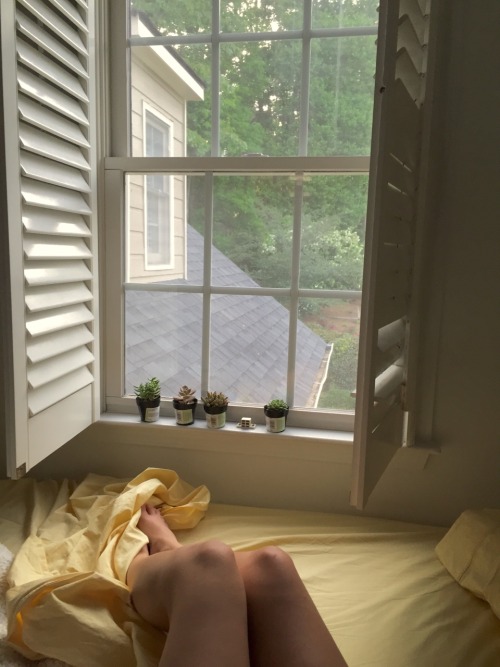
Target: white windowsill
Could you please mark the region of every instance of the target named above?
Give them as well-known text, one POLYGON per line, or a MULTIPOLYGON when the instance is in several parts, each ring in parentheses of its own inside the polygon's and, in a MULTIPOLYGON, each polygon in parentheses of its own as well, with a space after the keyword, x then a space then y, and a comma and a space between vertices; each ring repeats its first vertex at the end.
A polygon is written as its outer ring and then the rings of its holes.
POLYGON ((149 423, 141 422, 138 415, 110 412, 102 413, 99 421, 94 424, 93 429, 113 430, 124 444, 138 444, 146 446, 216 452, 251 456, 282 457, 303 460, 345 463, 350 465, 352 457, 353 432, 289 427, 282 433, 268 433, 264 425, 259 424, 253 429, 243 430, 237 426, 235 422, 229 422, 221 429, 208 429, 205 420, 197 419, 191 426, 178 426, 173 418, 161 417, 157 422, 149 423))

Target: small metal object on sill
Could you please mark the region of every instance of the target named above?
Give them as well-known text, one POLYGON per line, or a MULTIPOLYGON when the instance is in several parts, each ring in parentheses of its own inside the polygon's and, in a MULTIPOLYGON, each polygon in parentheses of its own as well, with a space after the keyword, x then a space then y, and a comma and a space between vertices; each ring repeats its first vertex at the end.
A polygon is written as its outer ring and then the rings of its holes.
POLYGON ((252 418, 242 417, 240 421, 236 426, 242 429, 251 429, 255 428, 256 424, 252 422, 252 418))

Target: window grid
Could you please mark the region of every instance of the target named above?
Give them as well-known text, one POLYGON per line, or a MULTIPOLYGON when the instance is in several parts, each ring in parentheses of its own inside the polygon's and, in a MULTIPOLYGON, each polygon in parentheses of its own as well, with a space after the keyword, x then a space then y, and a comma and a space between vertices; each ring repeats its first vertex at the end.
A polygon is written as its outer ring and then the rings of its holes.
POLYGON ((368 174, 369 158, 345 158, 345 163, 357 160, 356 168, 343 169, 339 164, 339 158, 307 158, 309 116, 308 95, 310 76, 311 42, 314 38, 376 35, 377 27, 357 27, 322 29, 311 29, 312 5, 311 0, 305 1, 303 30, 278 33, 220 33, 219 2, 213 2, 213 34, 170 36, 138 37, 129 35, 127 43, 129 52, 133 46, 191 44, 211 43, 212 127, 212 160, 219 161, 213 169, 204 169, 203 163, 211 158, 173 158, 172 161, 153 158, 146 161, 134 158, 107 158, 108 168, 115 168, 118 159, 124 177, 127 173, 187 174, 191 172, 182 168, 193 164, 192 173, 204 175, 206 183, 204 245, 204 276, 203 285, 155 284, 124 283, 125 290, 161 291, 183 293, 195 292, 203 294, 202 377, 201 392, 208 390, 210 346, 211 296, 217 294, 252 294, 289 297, 291 306, 290 311, 287 399, 293 406, 295 359, 299 299, 305 297, 360 298, 361 291, 355 290, 320 290, 299 288, 299 263, 301 248, 301 231, 303 179, 305 173, 333 174, 338 173, 368 174), (244 157, 243 162, 238 158, 220 157, 220 47, 222 43, 252 41, 294 39, 302 39, 302 49, 300 125, 298 136, 298 158, 244 157), (273 288, 269 287, 247 288, 220 287, 211 285, 211 252, 213 233, 213 177, 221 173, 245 173, 264 174, 270 172, 277 173, 286 172, 295 177, 294 213, 293 218, 293 272, 289 288, 273 288), (287 165, 287 169, 276 168, 276 164, 283 164, 283 159, 287 165))

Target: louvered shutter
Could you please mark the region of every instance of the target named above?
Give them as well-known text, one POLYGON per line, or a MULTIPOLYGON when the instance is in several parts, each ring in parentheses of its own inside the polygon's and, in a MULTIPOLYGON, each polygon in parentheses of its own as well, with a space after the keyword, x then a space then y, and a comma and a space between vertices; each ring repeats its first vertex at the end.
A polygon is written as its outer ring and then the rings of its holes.
POLYGON ((91 152, 93 112, 91 45, 93 38, 93 5, 85 0, 17 0, 8 8, 2 6, 2 45, 11 283, 12 287, 13 377, 15 400, 15 452, 10 455, 8 472, 13 477, 20 468, 29 469, 93 421, 96 403, 95 386, 96 361, 95 357, 96 271, 93 187, 94 178, 93 157, 91 152), (24 309, 18 304, 22 297, 24 309))
POLYGON ((398 448, 405 444, 408 409, 405 396, 408 384, 416 378, 408 376, 408 359, 410 351, 410 333, 413 339, 417 323, 411 319, 415 247, 420 173, 421 135, 426 86, 427 54, 430 19, 430 0, 382 0, 380 7, 374 117, 369 192, 367 230, 355 422, 351 503, 361 509, 398 448))

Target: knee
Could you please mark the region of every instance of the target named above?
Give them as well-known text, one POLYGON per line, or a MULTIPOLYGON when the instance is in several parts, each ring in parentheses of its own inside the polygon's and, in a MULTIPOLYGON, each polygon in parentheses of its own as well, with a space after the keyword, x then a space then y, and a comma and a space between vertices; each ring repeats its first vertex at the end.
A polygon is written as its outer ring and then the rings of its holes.
POLYGON ((245 583, 248 591, 256 591, 260 589, 269 589, 285 585, 292 579, 299 577, 292 560, 288 554, 278 547, 269 546, 255 551, 249 561, 248 565, 245 569, 245 583))
POLYGON ((193 577, 200 575, 205 578, 209 575, 212 580, 215 577, 223 577, 236 572, 237 568, 234 554, 231 548, 222 542, 215 540, 211 540, 187 547, 184 550, 182 561, 179 565, 181 570, 188 577, 193 577))

